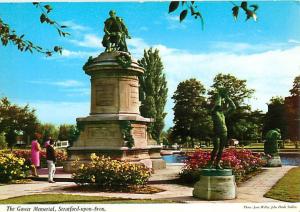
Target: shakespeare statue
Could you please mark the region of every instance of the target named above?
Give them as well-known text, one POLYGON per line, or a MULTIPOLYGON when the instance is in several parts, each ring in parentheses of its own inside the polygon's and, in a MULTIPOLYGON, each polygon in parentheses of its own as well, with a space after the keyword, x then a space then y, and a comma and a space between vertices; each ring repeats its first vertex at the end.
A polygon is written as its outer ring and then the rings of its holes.
POLYGON ((213 131, 214 129, 213 146, 213 150, 211 153, 211 157, 209 165, 211 168, 214 167, 217 169, 222 169, 220 162, 224 148, 227 143, 227 129, 225 119, 225 114, 230 112, 236 109, 236 107, 233 101, 229 98, 227 90, 223 88, 219 88, 216 92, 214 96, 214 104, 212 109, 213 131))
POLYGON ((110 17, 103 23, 105 24, 104 29, 105 34, 103 38, 102 43, 105 48, 105 52, 119 51, 128 52, 128 50, 126 42, 126 38, 130 39, 131 38, 128 33, 128 31, 123 21, 120 17, 117 17, 115 11, 111 10, 109 13, 110 17))

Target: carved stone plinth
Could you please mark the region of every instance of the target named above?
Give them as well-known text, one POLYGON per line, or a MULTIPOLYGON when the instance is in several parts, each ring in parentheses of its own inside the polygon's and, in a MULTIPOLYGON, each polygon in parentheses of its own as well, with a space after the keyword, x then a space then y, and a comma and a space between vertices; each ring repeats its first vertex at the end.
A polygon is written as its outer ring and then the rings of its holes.
POLYGON ((204 169, 202 170, 201 171, 200 180, 194 185, 193 196, 200 199, 209 200, 224 200, 235 199, 237 195, 236 192, 236 185, 234 176, 231 169, 225 169, 221 170, 215 169, 204 169))
POLYGON ((78 139, 72 147, 68 148, 69 159, 64 166, 64 171, 71 171, 71 163, 78 158, 83 163, 88 163, 91 152, 100 155, 106 155, 119 160, 143 163, 150 168, 157 169, 165 168, 165 164, 160 155, 161 147, 157 145, 155 141, 151 140, 147 130, 147 124, 151 122, 151 119, 140 116, 139 85, 138 77, 144 72, 143 68, 139 66, 137 62, 132 59, 131 64, 125 68, 118 63, 118 58, 125 55, 130 56, 127 52, 113 52, 109 53, 103 53, 94 59, 90 58, 84 67, 85 73, 91 76, 91 111, 89 116, 82 118, 77 118, 77 123, 80 128, 80 135, 78 139), (122 130, 122 122, 129 121, 132 128, 131 133, 134 143, 132 148, 128 148, 122 130))
POLYGON ((272 157, 267 159, 267 167, 281 167, 282 165, 280 156, 279 155, 277 156, 272 156, 272 157))

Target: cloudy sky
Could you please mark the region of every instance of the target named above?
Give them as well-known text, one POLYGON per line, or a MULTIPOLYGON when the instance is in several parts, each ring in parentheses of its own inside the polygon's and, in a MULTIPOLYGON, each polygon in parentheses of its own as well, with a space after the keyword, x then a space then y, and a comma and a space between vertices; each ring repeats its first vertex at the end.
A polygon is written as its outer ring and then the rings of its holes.
POLYGON ((256 90, 255 95, 249 102, 254 109, 267 110, 267 103, 272 96, 288 96, 294 77, 300 74, 300 29, 299 25, 300 15, 300 3, 290 1, 256 2, 259 6, 257 23, 252 20, 245 22, 244 13, 239 13, 239 19, 235 22, 231 14, 232 3, 227 2, 214 2, 198 3, 205 21, 204 31, 199 20, 188 16, 184 22, 179 23, 178 13, 168 14, 168 2, 92 3, 51 3, 53 10, 50 14, 51 18, 69 27, 70 36, 66 38, 59 37, 54 28, 39 23, 40 11, 30 3, 0 3, 0 17, 21 35, 41 46, 50 48, 57 44, 64 47, 63 54, 47 58, 40 54, 20 53, 13 44, 6 47, 0 47, 0 97, 7 96, 12 102, 20 104, 28 104, 35 109, 39 119, 43 122, 50 122, 56 124, 75 123, 76 117, 88 116, 90 105, 90 84, 89 77, 83 73, 82 67, 89 56, 96 56, 102 52, 101 42, 103 35, 103 23, 107 17, 110 9, 114 9, 120 17, 124 19, 132 39, 128 41, 129 50, 136 59, 140 59, 145 48, 154 47, 159 49, 164 64, 169 90, 169 96, 166 109, 168 115, 166 119, 167 128, 172 126, 173 115, 172 111, 173 103, 171 98, 179 82, 191 78, 196 78, 209 88, 215 75, 219 73, 229 73, 241 79, 246 79, 248 87, 256 90))

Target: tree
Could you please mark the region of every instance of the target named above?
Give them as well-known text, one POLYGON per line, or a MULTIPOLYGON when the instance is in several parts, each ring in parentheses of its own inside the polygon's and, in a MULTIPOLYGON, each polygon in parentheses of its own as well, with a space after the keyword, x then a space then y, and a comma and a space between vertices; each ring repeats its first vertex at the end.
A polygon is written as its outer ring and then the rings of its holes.
POLYGON ((38 123, 38 122, 37 118, 35 114, 35 110, 29 108, 29 104, 23 107, 13 104, 5 97, 0 100, 0 133, 4 132, 5 134, 6 141, 11 148, 16 143, 16 139, 18 135, 22 135, 24 139, 28 136, 33 136, 37 127, 38 123))
POLYGON ((165 105, 166 105, 168 89, 165 75, 163 72, 163 65, 161 59, 159 55, 159 50, 150 48, 150 49, 144 51, 144 55, 142 59, 137 62, 145 69, 145 73, 140 78, 140 92, 141 108, 140 106, 141 115, 145 117, 154 118, 154 123, 149 124, 149 131, 154 139, 159 143, 161 139, 161 134, 163 129, 165 125, 164 120, 167 113, 164 112, 165 105))
MULTIPOLYGON (((17 35, 15 30, 11 29, 9 25, 10 24, 5 23, 0 16, 0 34, 1 44, 6 47, 8 43, 15 45, 21 52, 25 51, 24 52, 28 51, 32 53, 35 51, 46 55, 47 56, 52 56, 53 53, 58 53, 62 54, 62 47, 58 46, 53 46, 53 50, 45 49, 44 48, 39 46, 28 40, 24 39, 25 35, 24 34, 20 35, 17 35)), ((40 20, 41 24, 45 23, 50 25, 54 27, 57 31, 59 35, 64 37, 67 35, 71 35, 67 32, 63 31, 68 26, 61 25, 49 17, 49 13, 54 9, 48 4, 44 4, 36 2, 32 4, 41 11, 40 20)))
POLYGON ((212 134, 212 121, 207 108, 207 101, 205 97, 206 90, 200 82, 195 79, 190 79, 179 83, 175 92, 172 98, 175 104, 173 109, 174 111, 174 120, 173 118, 174 126, 172 129, 172 136, 177 143, 189 143, 193 147, 196 139, 205 139, 212 134))
MULTIPOLYGON (((182 9, 179 16, 179 21, 181 22, 185 19, 189 12, 190 12, 191 17, 192 16, 196 19, 200 19, 202 26, 203 29, 204 25, 204 19, 200 11, 201 10, 196 9, 199 7, 195 4, 195 1, 181 1, 181 4, 182 9)), ((235 20, 237 20, 239 12, 240 9, 244 11, 246 16, 246 21, 252 18, 255 22, 257 19, 256 11, 258 10, 258 5, 254 4, 248 7, 248 2, 246 1, 241 2, 240 6, 231 1, 233 5, 232 12, 232 14, 235 20)), ((169 5, 169 13, 171 13, 175 11, 179 8, 180 2, 180 1, 171 1, 169 5)))
POLYGON ((70 143, 71 146, 75 140, 76 141, 79 135, 79 131, 76 125, 68 124, 63 124, 59 126, 59 129, 58 140, 64 141, 62 140, 68 140, 70 143))
POLYGON ((240 143, 245 145, 249 144, 250 141, 257 141, 261 140, 262 136, 262 131, 264 120, 265 114, 261 111, 258 110, 254 111, 245 110, 240 112, 242 112, 241 118, 234 123, 233 128, 233 135, 235 135, 235 139, 236 138, 241 141, 240 143))
POLYGON ((53 124, 49 123, 41 124, 41 122, 38 126, 38 128, 37 132, 42 135, 42 141, 43 143, 47 141, 50 136, 51 138, 56 140, 58 137, 59 132, 57 127, 53 124))
POLYGON ((294 96, 300 96, 300 75, 295 77, 293 82, 293 86, 291 90, 289 90, 291 95, 294 96))
POLYGON ((282 134, 282 138, 286 138, 286 126, 285 113, 284 102, 284 98, 279 96, 277 96, 271 98, 268 104, 268 111, 266 114, 263 130, 263 135, 267 135, 265 134, 270 130, 276 129, 276 128, 280 129, 282 134))
POLYGON ((211 100, 215 90, 221 88, 225 88, 228 92, 229 97, 232 99, 236 106, 236 110, 226 116, 226 121, 228 132, 228 138, 239 138, 242 133, 237 130, 242 128, 236 126, 234 131, 233 127, 238 124, 240 120, 244 119, 247 120, 248 115, 251 110, 251 106, 245 103, 245 100, 251 98, 255 90, 247 88, 246 80, 241 80, 230 74, 224 74, 220 73, 216 75, 213 81, 213 85, 210 87, 212 88, 209 92, 211 100))
POLYGON ((7 147, 7 142, 6 142, 4 133, 0 133, 0 150, 8 148, 7 147))

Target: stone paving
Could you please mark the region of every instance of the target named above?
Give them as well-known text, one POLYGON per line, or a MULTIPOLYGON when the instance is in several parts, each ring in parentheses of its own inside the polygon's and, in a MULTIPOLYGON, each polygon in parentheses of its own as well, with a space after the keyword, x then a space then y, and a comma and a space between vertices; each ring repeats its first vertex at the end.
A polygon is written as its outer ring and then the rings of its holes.
MULTIPOLYGON (((153 182, 151 186, 153 186, 164 189, 164 192, 153 194, 137 194, 119 193, 97 192, 72 192, 61 189, 74 185, 74 182, 58 182, 53 184, 43 181, 34 181, 29 184, 16 184, 0 186, 0 199, 5 199, 7 198, 25 195, 47 193, 61 193, 76 194, 92 196, 97 196, 118 197, 138 199, 165 199, 185 202, 190 203, 194 203, 209 202, 207 201, 203 201, 192 197, 192 192, 193 188, 181 185, 165 183, 166 184, 156 184, 160 178, 163 183, 168 173, 174 177, 180 168, 180 166, 168 166, 167 170, 162 171, 155 173, 152 179, 153 182)), ((280 202, 263 196, 285 173, 294 166, 282 166, 284 167, 270 168, 265 168, 265 171, 237 187, 237 199, 232 200, 212 201, 208 201, 211 203, 237 203, 250 202, 254 203, 271 202, 280 202)))

